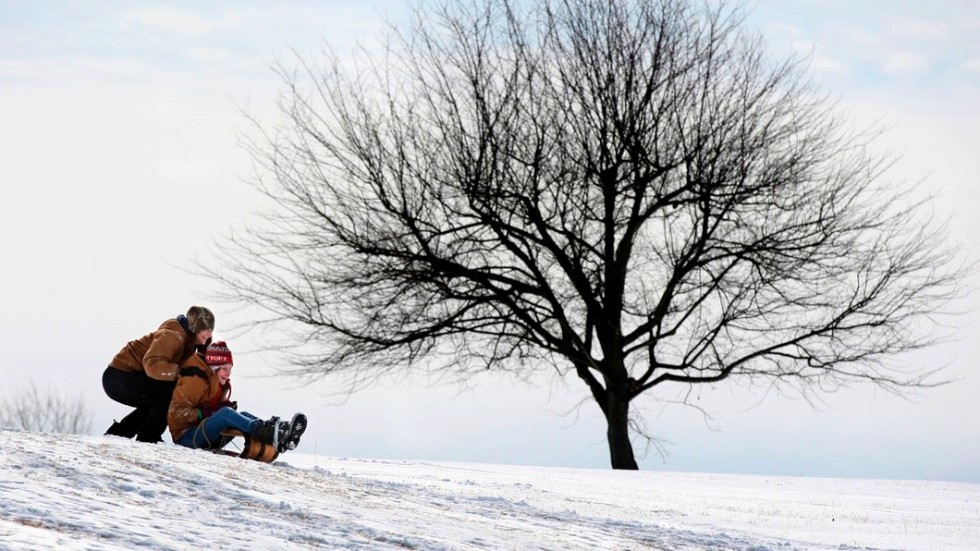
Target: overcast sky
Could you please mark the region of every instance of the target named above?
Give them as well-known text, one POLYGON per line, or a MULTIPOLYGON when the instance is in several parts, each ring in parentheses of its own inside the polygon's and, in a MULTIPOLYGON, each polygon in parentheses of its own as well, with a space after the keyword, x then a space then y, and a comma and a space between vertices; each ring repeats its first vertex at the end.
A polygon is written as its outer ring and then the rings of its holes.
MULTIPOLYGON (((194 304, 207 304, 217 313, 217 337, 241 315, 211 299, 214 288, 187 271, 194 259, 207 259, 214 238, 244 223, 263 202, 244 182, 252 170, 238 138, 248 128, 242 110, 271 121, 281 83, 268 66, 294 49, 312 59, 323 39, 342 51, 356 39, 368 42, 381 31, 383 15, 398 19, 402 3, 375 0, 265 3, 248 1, 198 2, 49 1, 0 0, 0 361, 5 377, 0 396, 23 390, 28 383, 85 398, 98 433, 128 410, 104 396, 99 378, 107 362, 126 341, 140 336, 194 304)), ((798 51, 812 56, 813 75, 860 127, 878 123, 887 129, 878 145, 903 156, 890 176, 922 183, 935 197, 936 216, 949 220, 951 239, 963 245, 964 258, 975 258, 980 212, 980 3, 971 1, 758 0, 749 21, 766 35, 774 52, 798 51)), ((958 304, 966 313, 951 326, 954 342, 902 359, 927 367, 944 365, 955 383, 902 399, 865 386, 835 393, 814 407, 804 401, 732 384, 702 391, 700 402, 714 417, 707 425, 698 412, 641 401, 650 430, 669 443, 666 462, 653 452, 639 462, 644 469, 880 478, 914 478, 980 481, 980 395, 977 296, 958 304)), ((243 338, 228 342, 235 355, 234 393, 244 408, 262 416, 303 410, 311 417, 304 450, 331 456, 456 460, 605 468, 608 464, 604 424, 578 380, 522 382, 488 376, 463 390, 400 376, 344 400, 330 379, 311 385, 265 377, 278 361, 243 338)))

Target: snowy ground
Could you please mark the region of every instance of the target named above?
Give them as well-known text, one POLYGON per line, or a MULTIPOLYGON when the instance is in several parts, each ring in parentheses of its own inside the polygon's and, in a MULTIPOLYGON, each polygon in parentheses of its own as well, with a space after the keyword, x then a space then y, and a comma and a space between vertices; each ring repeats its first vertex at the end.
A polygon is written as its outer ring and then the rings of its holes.
POLYGON ((534 550, 609 549, 718 550, 980 550, 980 485, 961 483, 826 479, 564 469, 475 464, 378 461, 287 454, 271 465, 161 444, 153 446, 111 437, 42 435, 0 428, 0 550, 267 549, 451 549, 534 550))

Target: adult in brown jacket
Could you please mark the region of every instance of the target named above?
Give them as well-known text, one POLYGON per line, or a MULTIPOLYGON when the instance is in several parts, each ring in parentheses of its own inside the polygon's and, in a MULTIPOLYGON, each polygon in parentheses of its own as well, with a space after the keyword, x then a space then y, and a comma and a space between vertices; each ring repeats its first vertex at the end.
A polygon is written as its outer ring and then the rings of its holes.
POLYGON ((229 441, 221 434, 228 429, 236 429, 265 444, 273 446, 279 454, 296 447, 306 427, 306 416, 297 413, 289 423, 276 417, 264 422, 250 413, 237 411, 237 402, 231 401, 231 373, 233 366, 232 354, 224 340, 209 345, 204 359, 195 353, 181 365, 180 372, 170 405, 167 420, 174 443, 192 448, 219 449, 229 441))
POLYGON ((166 321, 156 330, 126 344, 112 359, 103 374, 103 388, 111 399, 135 409, 110 427, 105 434, 133 438, 145 442, 160 442, 167 423, 167 412, 178 375, 179 365, 199 349, 203 350, 210 342, 214 326, 214 316, 210 310, 201 306, 191 306, 185 314, 166 321))

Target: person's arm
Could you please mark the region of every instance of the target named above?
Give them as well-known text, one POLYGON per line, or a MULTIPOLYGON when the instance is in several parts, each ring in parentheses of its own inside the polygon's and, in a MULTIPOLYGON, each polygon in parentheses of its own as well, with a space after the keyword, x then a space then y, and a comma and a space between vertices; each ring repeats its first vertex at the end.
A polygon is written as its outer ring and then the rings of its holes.
POLYGON ((196 376, 182 376, 177 381, 168 413, 168 424, 173 428, 187 428, 197 425, 203 418, 202 408, 207 404, 209 387, 207 380, 196 376))
POLYGON ((186 336, 167 329, 160 329, 153 333, 153 338, 143 358, 144 370, 148 377, 159 380, 172 381, 178 378, 179 368, 178 363, 184 350, 186 336))

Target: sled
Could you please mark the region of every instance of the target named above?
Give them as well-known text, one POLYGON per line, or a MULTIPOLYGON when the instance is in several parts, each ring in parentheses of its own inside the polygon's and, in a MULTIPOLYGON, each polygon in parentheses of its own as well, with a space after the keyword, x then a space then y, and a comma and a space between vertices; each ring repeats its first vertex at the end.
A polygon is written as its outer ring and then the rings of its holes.
POLYGON ((241 446, 241 452, 220 448, 211 451, 225 455, 264 462, 271 463, 277 459, 279 454, 275 447, 256 440, 241 431, 233 429, 222 431, 221 436, 227 440, 226 444, 234 441, 238 438, 242 438, 244 442, 241 446))

